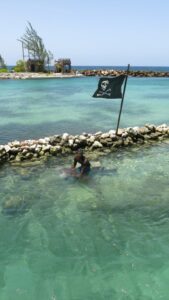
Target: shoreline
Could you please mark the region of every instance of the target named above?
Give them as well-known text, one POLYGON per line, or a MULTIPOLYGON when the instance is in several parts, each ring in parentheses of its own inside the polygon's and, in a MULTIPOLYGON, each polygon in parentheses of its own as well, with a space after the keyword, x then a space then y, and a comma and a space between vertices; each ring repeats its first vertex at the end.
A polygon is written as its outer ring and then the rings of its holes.
POLYGON ((68 74, 56 73, 53 72, 49 73, 41 73, 23 72, 7 72, 5 73, 0 73, 0 80, 9 79, 19 80, 19 79, 23 80, 30 79, 52 79, 59 78, 57 79, 68 78, 77 78, 85 76, 79 73, 72 73, 68 74))
MULTIPOLYGON (((59 78, 57 79, 68 78, 91 77, 100 76, 113 76, 124 75, 126 74, 126 70, 105 70, 99 69, 101 70, 83 70, 65 74, 61 73, 49 72, 51 73, 44 73, 24 72, 8 72, 0 73, 0 80, 11 79, 17 80, 22 79, 20 80, 33 79, 54 79, 59 78)), ((164 78, 168 78, 169 76, 169 72, 155 71, 142 71, 140 70, 136 71, 130 70, 128 75, 131 77, 151 77, 164 78)))
POLYGON ((49 137, 41 138, 37 140, 12 141, 5 145, 0 145, 0 165, 6 162, 12 163, 16 163, 20 165, 26 161, 35 162, 40 159, 46 158, 52 156, 69 155, 73 155, 79 148, 83 149, 86 154, 96 153, 96 156, 100 154, 106 154, 111 152, 116 151, 120 148, 123 148, 136 146, 149 145, 155 142, 159 142, 165 139, 169 138, 169 125, 163 124, 158 126, 146 124, 145 126, 141 127, 131 127, 118 130, 117 136, 114 129, 104 133, 100 131, 94 134, 88 133, 83 133, 79 135, 74 136, 65 132, 61 135, 56 134, 56 135, 49 137))

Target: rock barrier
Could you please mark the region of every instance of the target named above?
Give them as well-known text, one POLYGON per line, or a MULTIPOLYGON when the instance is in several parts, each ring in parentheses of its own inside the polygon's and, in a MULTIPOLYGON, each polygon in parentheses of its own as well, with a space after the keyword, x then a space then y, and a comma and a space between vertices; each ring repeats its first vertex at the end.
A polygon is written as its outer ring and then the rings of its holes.
MULTIPOLYGON (((85 76, 113 76, 124 75, 126 74, 126 70, 84 70, 80 72, 85 76)), ((136 71, 130 70, 129 72, 129 76, 134 77, 169 77, 169 72, 150 71, 140 71, 142 70, 136 71)))
POLYGON ((143 127, 128 127, 130 128, 119 129, 117 136, 114 130, 104 133, 100 131, 94 134, 89 133, 85 133, 78 135, 73 136, 67 133, 60 135, 56 135, 49 137, 41 138, 37 140, 13 141, 5 145, 0 145, 0 164, 7 162, 11 162, 34 161, 44 157, 51 156, 56 156, 72 154, 76 152, 80 148, 84 149, 85 153, 97 151, 106 152, 110 152, 115 150, 121 147, 127 147, 137 145, 141 145, 145 144, 152 143, 152 141, 160 141, 166 138, 169 138, 169 125, 164 124, 157 126, 148 124, 143 127))

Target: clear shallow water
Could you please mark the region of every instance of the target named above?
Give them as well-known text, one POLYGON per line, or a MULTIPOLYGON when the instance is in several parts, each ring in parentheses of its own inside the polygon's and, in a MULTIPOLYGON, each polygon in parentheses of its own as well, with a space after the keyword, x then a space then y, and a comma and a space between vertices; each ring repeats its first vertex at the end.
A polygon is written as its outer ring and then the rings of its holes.
MULTIPOLYGON (((168 185, 169 175, 169 144, 165 142, 148 148, 123 150, 101 158, 101 165, 107 170, 103 172, 99 171, 91 175, 89 179, 78 181, 72 178, 64 179, 62 175, 63 168, 71 166, 72 158, 52 158, 43 163, 32 166, 10 166, 6 164, 0 168, 0 234, 1 238, 0 251, 0 300, 7 300, 87 300, 115 300, 151 300, 168 299, 168 287, 169 265, 168 253, 169 243, 168 233, 169 229, 169 189, 168 185), (21 203, 21 208, 12 212, 3 210, 6 201, 21 203)), ((36 138, 64 132, 74 133, 104 131, 114 128, 116 122, 119 105, 119 101, 97 100, 91 97, 97 85, 97 78, 81 78, 62 80, 0 81, 0 144, 15 139, 36 138)), ((141 125, 148 123, 168 123, 168 105, 169 90, 168 79, 145 78, 129 78, 121 123, 121 127, 141 125)))
MULTIPOLYGON (((87 132, 106 131, 116 127, 120 102, 119 100, 111 100, 91 98, 98 84, 98 78, 84 78, 37 80, 24 80, 20 81, 14 80, 1 80, 0 83, 0 144, 3 144, 15 139, 21 140, 33 138, 38 138, 55 134, 66 132, 73 134, 87 132)), ((129 78, 126 93, 123 112, 120 127, 137 126, 141 126, 148 122, 158 124, 168 122, 169 98, 169 78, 129 78)))
POLYGON ((169 161, 168 142, 140 150, 136 148, 115 153, 100 158, 101 166, 110 171, 106 174, 99 171, 92 175, 88 179, 79 181, 72 178, 65 179, 61 176, 63 167, 67 167, 71 164, 72 158, 52 158, 38 166, 20 167, 14 166, 10 167, 6 165, 0 169, 0 203, 2 212, 0 218, 1 249, 0 254, 1 267, 0 272, 0 300, 52 299, 69 300, 79 299, 83 300, 90 299, 168 299, 168 287, 169 265, 168 255, 169 241, 168 233, 169 227, 169 188, 168 184, 169 174, 169 161), (3 212, 3 201, 23 199, 27 205, 18 213, 11 215, 3 212))

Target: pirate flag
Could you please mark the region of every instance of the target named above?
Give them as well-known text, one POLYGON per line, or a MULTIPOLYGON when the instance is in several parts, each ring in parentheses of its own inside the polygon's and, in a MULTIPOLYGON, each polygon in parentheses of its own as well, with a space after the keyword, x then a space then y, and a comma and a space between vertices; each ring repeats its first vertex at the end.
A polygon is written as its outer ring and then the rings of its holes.
POLYGON ((126 75, 118 75, 120 76, 112 77, 104 77, 100 78, 97 89, 93 95, 93 97, 98 98, 107 98, 111 99, 122 98, 122 94, 121 89, 123 82, 126 77, 126 75))

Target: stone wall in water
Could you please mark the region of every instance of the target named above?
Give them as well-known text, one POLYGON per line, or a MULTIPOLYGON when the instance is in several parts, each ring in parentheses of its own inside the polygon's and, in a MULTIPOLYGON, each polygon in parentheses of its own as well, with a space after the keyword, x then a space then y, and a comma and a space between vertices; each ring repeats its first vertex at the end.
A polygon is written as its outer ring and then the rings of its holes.
MULTIPOLYGON (((90 76, 117 76, 123 74, 125 75, 126 74, 126 70, 84 70, 80 72, 83 74, 81 75, 90 76)), ((150 71, 142 71, 140 70, 136 71, 130 70, 129 72, 129 76, 136 77, 169 77, 169 72, 150 71)))
POLYGON ((6 145, 0 145, 0 163, 9 162, 20 162, 24 161, 29 160, 33 161, 43 157, 65 155, 71 154, 75 153, 77 149, 82 148, 86 154, 94 151, 103 152, 111 152, 121 147, 127 147, 136 145, 140 145, 149 144, 156 141, 161 141, 166 138, 169 138, 169 126, 165 124, 157 126, 153 125, 146 125, 143 127, 131 127, 123 129, 119 129, 117 136, 115 131, 111 130, 106 133, 101 132, 101 131, 94 134, 88 133, 84 133, 80 135, 75 135, 75 136, 65 133, 62 135, 56 135, 49 137, 41 138, 37 140, 14 141, 10 142, 6 145))

